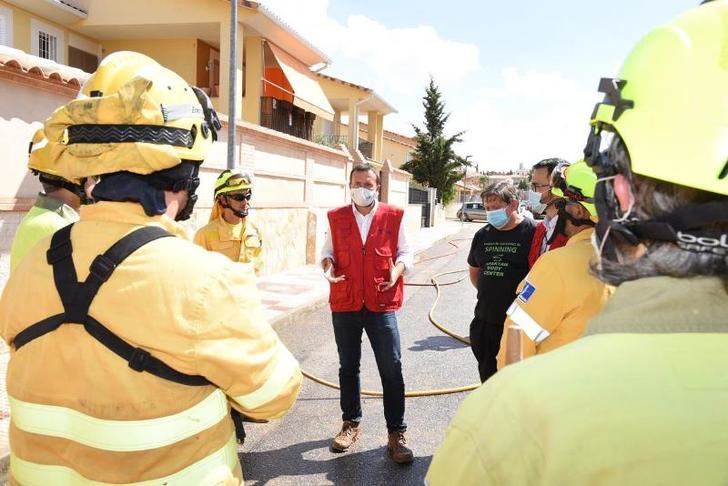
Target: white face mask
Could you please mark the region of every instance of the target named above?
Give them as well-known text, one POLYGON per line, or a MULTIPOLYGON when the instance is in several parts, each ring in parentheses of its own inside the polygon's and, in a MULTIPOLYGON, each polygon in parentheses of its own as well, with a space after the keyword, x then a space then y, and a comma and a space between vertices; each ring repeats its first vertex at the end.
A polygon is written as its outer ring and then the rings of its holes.
POLYGON ((531 210, 535 213, 541 214, 547 208, 547 204, 541 202, 542 197, 541 193, 531 190, 529 190, 528 196, 528 200, 531 206, 531 210))
POLYGON ((351 190, 351 198, 354 203, 358 206, 363 207, 367 207, 373 205, 377 198, 377 191, 363 187, 359 187, 351 190))

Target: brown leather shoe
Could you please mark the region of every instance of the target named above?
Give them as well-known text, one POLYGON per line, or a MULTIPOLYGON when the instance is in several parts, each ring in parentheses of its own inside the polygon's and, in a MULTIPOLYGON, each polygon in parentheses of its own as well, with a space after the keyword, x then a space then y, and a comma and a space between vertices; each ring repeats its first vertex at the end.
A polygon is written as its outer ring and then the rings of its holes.
POLYGON ((388 434, 388 444, 387 448, 389 457, 396 463, 401 464, 411 463, 413 460, 413 453, 411 449, 406 446, 406 440, 404 432, 393 432, 388 434))
POLYGON ((345 420, 340 431, 333 440, 331 447, 334 452, 346 452, 354 443, 358 439, 361 429, 360 424, 349 420, 345 420))

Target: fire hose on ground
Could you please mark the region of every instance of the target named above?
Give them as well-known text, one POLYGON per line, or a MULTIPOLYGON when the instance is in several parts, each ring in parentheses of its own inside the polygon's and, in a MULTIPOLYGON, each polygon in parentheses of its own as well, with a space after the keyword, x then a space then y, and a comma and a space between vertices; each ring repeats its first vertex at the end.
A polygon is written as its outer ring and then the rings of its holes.
MULTIPOLYGON (((465 279, 467 275, 452 281, 441 283, 437 281, 438 277, 469 271, 466 267, 465 269, 443 272, 433 275, 430 279, 430 283, 404 283, 408 286, 427 287, 435 287, 436 295, 428 314, 429 321, 440 331, 466 345, 470 345, 469 339, 459 335, 441 324, 434 317, 434 311, 439 301, 441 293, 440 287, 457 284, 465 279)), ((477 388, 482 384, 479 383, 457 387, 411 391, 405 392, 405 397, 416 397, 431 396, 460 393, 470 391, 477 388)), ((316 376, 302 369, 302 374, 309 379, 319 384, 335 389, 339 389, 339 385, 316 376)), ((367 396, 382 397, 383 393, 378 390, 361 390, 361 394, 367 396)), ((455 254, 457 252, 453 252, 419 260, 419 263, 430 260, 441 258, 455 254)), ((451 240, 447 243, 457 247, 453 242, 460 240, 451 240)))

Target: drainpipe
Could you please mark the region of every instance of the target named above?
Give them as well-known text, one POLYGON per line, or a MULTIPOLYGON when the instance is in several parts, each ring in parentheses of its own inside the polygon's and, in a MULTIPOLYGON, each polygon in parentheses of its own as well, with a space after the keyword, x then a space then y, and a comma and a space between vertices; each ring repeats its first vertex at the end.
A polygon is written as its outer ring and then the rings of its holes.
MULTIPOLYGON (((355 151, 359 150, 358 144, 359 140, 358 132, 359 134, 359 128, 358 123, 359 125, 358 115, 355 121, 357 126, 355 128, 357 136, 357 146, 353 146, 353 139, 352 141, 352 145, 351 149, 355 151)), ((362 104, 370 100, 374 95, 373 93, 368 96, 362 99, 355 103, 355 105, 357 108, 357 115, 359 114, 358 107, 362 104)), ((350 113, 349 125, 352 125, 354 120, 353 121, 350 113)))
POLYGON ((230 24, 230 49, 229 76, 229 96, 228 123, 227 168, 232 170, 235 166, 236 114, 237 73, 237 67, 236 63, 237 59, 238 9, 238 0, 231 0, 230 24))

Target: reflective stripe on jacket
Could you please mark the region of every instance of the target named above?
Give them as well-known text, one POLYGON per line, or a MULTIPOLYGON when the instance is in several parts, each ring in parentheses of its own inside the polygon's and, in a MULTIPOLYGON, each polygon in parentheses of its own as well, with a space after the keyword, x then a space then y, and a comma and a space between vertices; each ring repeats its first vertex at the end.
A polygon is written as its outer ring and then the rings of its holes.
MULTIPOLYGON (((274 418, 282 415, 293 405, 302 381, 298 364, 262 316, 253 270, 178 238, 162 238, 147 244, 128 257, 102 286, 88 312, 124 340, 147 351, 179 372, 203 376, 217 386, 186 386, 130 369, 126 362, 89 336, 78 324, 66 324, 12 352, 6 378, 11 407, 10 441, 12 478, 23 484, 76 484, 80 483, 159 484, 239 484, 242 478, 229 411, 230 404, 252 418, 274 418)), ((63 310, 45 254, 49 244, 48 238, 34 247, 6 285, 0 305, 0 333, 9 344, 23 328, 63 310)), ((71 231, 73 257, 79 280, 85 280, 92 260, 124 235, 143 225, 158 225, 179 236, 185 230, 166 216, 148 218, 138 204, 102 202, 81 208, 81 219, 71 231)))
POLYGON ((332 238, 335 267, 335 276, 346 275, 346 280, 330 285, 330 307, 333 312, 346 312, 357 311, 364 307, 373 312, 395 311, 401 307, 403 300, 403 277, 393 287, 385 292, 379 291, 379 286, 388 282, 390 277, 390 268, 397 256, 397 245, 400 225, 403 215, 403 210, 380 202, 363 246, 351 205, 335 209, 328 213, 329 224, 332 238))
POLYGON ((605 285, 590 273, 590 262, 595 255, 590 240, 593 229, 586 229, 570 238, 565 247, 549 251, 541 256, 518 288, 518 295, 508 310, 497 361, 499 369, 506 365, 536 354, 547 352, 579 338, 583 333, 587 322, 600 311, 606 301, 607 293, 605 285))

